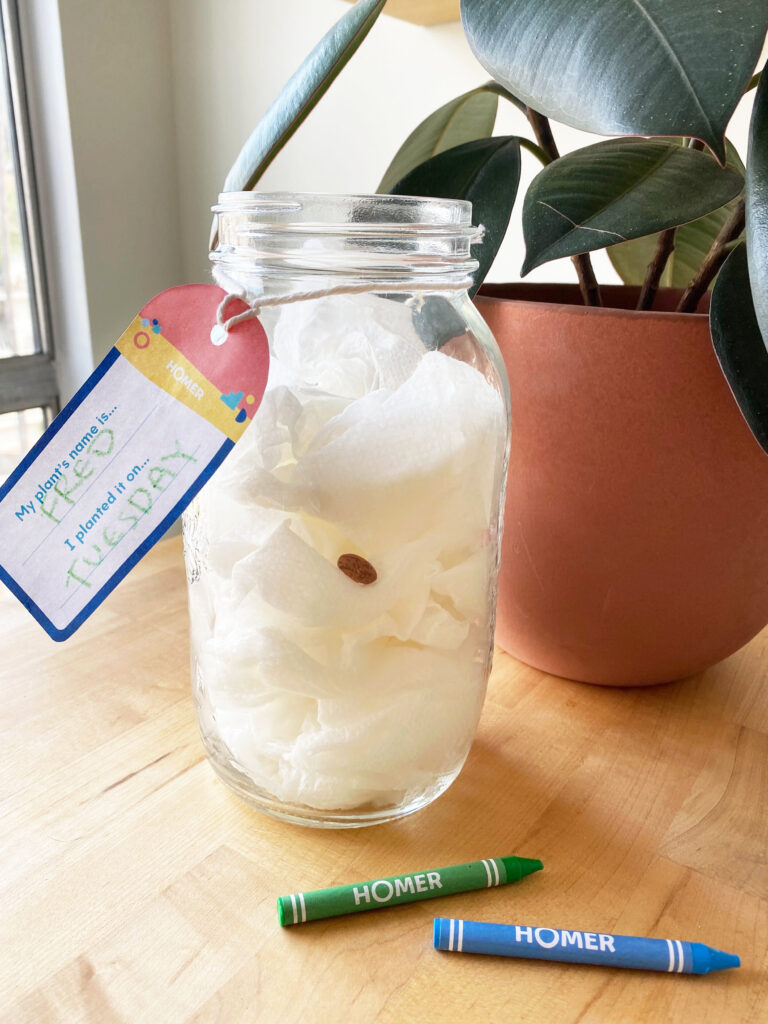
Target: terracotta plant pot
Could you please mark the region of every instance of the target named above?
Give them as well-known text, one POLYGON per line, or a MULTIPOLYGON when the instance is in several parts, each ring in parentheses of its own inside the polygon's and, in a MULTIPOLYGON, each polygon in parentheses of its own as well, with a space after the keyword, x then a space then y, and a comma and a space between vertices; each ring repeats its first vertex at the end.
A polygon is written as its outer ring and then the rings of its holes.
POLYGON ((608 308, 586 309, 571 286, 486 286, 476 302, 501 347, 510 379, 513 427, 496 635, 500 647, 533 666, 574 680, 622 686, 666 682, 701 671, 738 649, 768 623, 768 459, 751 435, 721 373, 710 340, 706 315, 670 313, 675 295, 660 294, 660 312, 634 312, 637 289, 619 287, 603 289, 608 308))

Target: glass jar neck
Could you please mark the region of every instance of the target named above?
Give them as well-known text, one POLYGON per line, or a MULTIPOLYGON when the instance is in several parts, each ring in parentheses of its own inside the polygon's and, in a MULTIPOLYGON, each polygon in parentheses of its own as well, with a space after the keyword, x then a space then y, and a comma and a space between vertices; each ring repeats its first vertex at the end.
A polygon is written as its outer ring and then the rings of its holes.
POLYGON ((460 291, 469 287, 478 264, 469 251, 478 231, 471 224, 471 204, 463 201, 382 195, 343 196, 284 193, 247 193, 223 193, 213 211, 217 215, 218 243, 210 255, 216 281, 230 291, 244 291, 250 298, 347 289, 394 292, 460 291))

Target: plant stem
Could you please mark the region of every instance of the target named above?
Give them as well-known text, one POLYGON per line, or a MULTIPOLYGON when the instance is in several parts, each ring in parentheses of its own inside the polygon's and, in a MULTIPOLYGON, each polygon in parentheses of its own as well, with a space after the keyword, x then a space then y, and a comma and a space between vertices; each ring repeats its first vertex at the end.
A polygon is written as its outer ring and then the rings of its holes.
POLYGON ((745 205, 743 197, 734 207, 725 223, 715 239, 707 255, 685 291, 677 307, 677 312, 694 312, 701 298, 705 293, 729 253, 729 243, 736 239, 743 230, 745 222, 745 205))
POLYGON ((545 166, 552 162, 548 155, 537 145, 533 142, 525 137, 519 136, 518 139, 520 146, 526 149, 531 153, 545 166))
POLYGON ((528 106, 526 109, 526 115, 530 124, 533 129, 537 141, 540 146, 547 154, 552 161, 560 158, 559 151, 551 131, 551 127, 548 118, 528 106))
POLYGON ((482 88, 503 98, 514 105, 524 114, 528 111, 525 104, 502 86, 494 80, 489 80, 482 88))
POLYGON ((598 307, 603 305, 598 282, 595 276, 591 260, 587 253, 570 256, 576 270, 584 304, 588 306, 598 307))
MULTIPOLYGON (((584 304, 588 306, 601 306, 602 304, 598 282, 597 282, 589 255, 584 253, 570 257, 576 270, 584 304)), ((546 117, 530 107, 526 107, 526 115, 535 135, 538 145, 547 156, 549 162, 559 159, 560 154, 552 133, 549 121, 546 117)))
POLYGON ((647 269, 636 308, 638 310, 651 310, 662 275, 666 267, 669 258, 674 250, 676 226, 660 232, 656 249, 647 269))
MULTIPOLYGON (((665 230, 659 233, 657 246, 651 261, 648 265, 636 309, 641 310, 648 310, 652 309, 660 281, 670 257, 675 247, 675 241, 677 226, 665 230)), ((691 137, 687 143, 687 148, 703 152, 704 144, 701 140, 691 137)))
MULTIPOLYGON (((503 87, 494 81, 489 81, 482 88, 503 98, 518 108, 523 114, 528 115, 528 109, 524 103, 503 87)), ((553 158, 546 153, 542 148, 526 138, 519 136, 520 145, 527 149, 544 165, 551 163, 553 158)), ((552 137, 552 149, 556 152, 557 148, 552 137)))

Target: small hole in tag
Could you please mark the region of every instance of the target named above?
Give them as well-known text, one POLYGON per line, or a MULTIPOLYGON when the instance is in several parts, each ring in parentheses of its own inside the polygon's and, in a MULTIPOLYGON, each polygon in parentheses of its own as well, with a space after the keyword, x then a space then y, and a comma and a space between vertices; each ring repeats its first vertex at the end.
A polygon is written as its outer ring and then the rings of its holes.
POLYGON ((223 324, 217 323, 212 328, 210 334, 210 339, 213 345, 220 346, 226 342, 228 335, 227 327, 223 324))

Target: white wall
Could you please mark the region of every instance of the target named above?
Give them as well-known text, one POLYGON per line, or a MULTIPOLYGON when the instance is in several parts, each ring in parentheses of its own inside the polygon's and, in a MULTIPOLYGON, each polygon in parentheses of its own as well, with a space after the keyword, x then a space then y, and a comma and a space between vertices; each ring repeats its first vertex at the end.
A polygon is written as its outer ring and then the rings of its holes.
POLYGON ((95 359, 101 358, 147 301, 164 288, 183 282, 183 265, 179 229, 178 183, 172 85, 170 20, 167 0, 58 0, 90 319, 95 359))
MULTIPOLYGON (((337 0, 264 0, 171 0, 175 97, 186 274, 198 278, 206 269, 210 208, 242 143, 305 55, 349 5, 337 0)), ((263 177, 259 188, 330 192, 373 192, 394 151, 414 124, 443 101, 487 79, 470 53, 458 24, 425 29, 383 15, 345 70, 263 177)))

